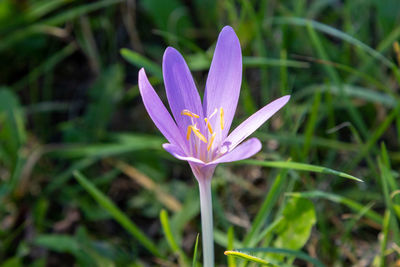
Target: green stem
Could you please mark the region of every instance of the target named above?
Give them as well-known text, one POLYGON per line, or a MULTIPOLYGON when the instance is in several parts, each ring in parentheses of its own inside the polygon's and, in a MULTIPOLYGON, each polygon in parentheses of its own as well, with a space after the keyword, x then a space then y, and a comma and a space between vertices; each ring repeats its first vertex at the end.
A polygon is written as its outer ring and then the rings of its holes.
POLYGON ((211 179, 198 179, 199 185, 200 196, 201 214, 202 227, 203 261, 203 267, 214 267, 214 253, 213 230, 213 219, 212 206, 211 183, 211 179))

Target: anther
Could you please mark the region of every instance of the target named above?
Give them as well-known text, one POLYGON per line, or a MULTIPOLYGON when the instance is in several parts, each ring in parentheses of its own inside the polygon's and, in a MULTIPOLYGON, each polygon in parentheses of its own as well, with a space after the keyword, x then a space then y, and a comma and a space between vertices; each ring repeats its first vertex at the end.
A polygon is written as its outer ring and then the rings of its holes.
POLYGON ((220 125, 222 131, 224 128, 224 111, 222 107, 220 109, 220 125))
POLYGON ((187 136, 186 137, 188 141, 190 138, 191 130, 191 126, 188 126, 187 131, 187 136))
POLYGON ((207 139, 202 135, 198 129, 193 128, 193 132, 199 139, 205 143, 207 143, 207 139))
POLYGON ((205 120, 207 127, 211 135, 212 133, 213 135, 213 131, 210 122, 209 124, 209 119, 207 118, 203 119, 205 120))
POLYGON ((193 118, 199 118, 199 115, 196 114, 186 109, 185 109, 181 111, 181 115, 185 115, 193 118))
POLYGON ((189 126, 188 127, 187 136, 187 140, 191 139, 190 138, 190 135, 192 131, 193 131, 193 132, 199 139, 205 143, 207 143, 207 140, 196 127, 196 126, 191 125, 189 126))
POLYGON ((210 140, 209 139, 209 143, 207 147, 207 151, 209 151, 211 148, 214 140, 216 136, 216 133, 213 133, 210 140))

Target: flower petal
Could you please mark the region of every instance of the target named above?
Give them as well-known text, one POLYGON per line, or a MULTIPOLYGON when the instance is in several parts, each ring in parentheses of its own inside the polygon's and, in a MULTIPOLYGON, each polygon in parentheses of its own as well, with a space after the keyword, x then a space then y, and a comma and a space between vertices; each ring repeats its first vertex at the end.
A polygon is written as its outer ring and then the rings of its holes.
POLYGON ((267 120, 286 104, 290 100, 290 95, 287 95, 276 100, 267 105, 252 115, 238 126, 235 130, 231 132, 224 142, 229 148, 230 150, 237 146, 240 143, 250 135, 256 130, 267 120))
POLYGON ((200 116, 201 121, 203 118, 203 110, 201 104, 201 100, 189 69, 184 59, 178 51, 172 47, 168 47, 164 53, 163 62, 163 75, 168 101, 172 112, 177 123, 183 134, 185 134, 187 128, 191 123, 190 117, 181 115, 181 112, 186 109, 200 116))
POLYGON ((164 145, 163 143, 163 148, 173 156, 178 159, 181 160, 187 161, 191 163, 195 163, 196 165, 201 167, 205 165, 205 163, 199 159, 193 157, 187 156, 186 155, 178 146, 172 144, 166 143, 164 145))
POLYGON ((219 35, 209 73, 207 79, 203 105, 204 112, 204 116, 208 116, 213 113, 216 108, 218 109, 222 107, 224 111, 224 125, 222 133, 221 140, 225 139, 228 133, 236 109, 239 96, 242 78, 242 59, 240 43, 233 29, 229 26, 225 26, 219 35))
POLYGON ((209 163, 209 165, 219 164, 220 163, 227 162, 231 162, 245 159, 250 157, 260 151, 262 146, 260 140, 256 138, 250 138, 250 139, 243 143, 239 145, 233 150, 227 153, 213 162, 209 163))
POLYGON ((155 91, 148 80, 144 69, 142 68, 139 72, 139 77, 138 81, 140 93, 145 107, 148 113, 156 126, 169 142, 173 144, 179 146, 184 147, 186 146, 183 138, 175 122, 168 111, 165 107, 155 91))

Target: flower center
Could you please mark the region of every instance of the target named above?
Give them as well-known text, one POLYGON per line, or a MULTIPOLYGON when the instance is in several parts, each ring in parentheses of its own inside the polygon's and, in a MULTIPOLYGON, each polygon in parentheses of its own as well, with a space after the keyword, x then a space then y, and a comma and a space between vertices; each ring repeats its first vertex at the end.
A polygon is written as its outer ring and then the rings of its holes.
POLYGON ((186 109, 182 110, 181 115, 190 117, 191 123, 187 128, 186 140, 188 140, 191 154, 196 154, 198 158, 203 158, 205 155, 206 161, 210 160, 210 155, 212 159, 213 157, 212 153, 207 152, 213 151, 213 145, 215 142, 217 136, 221 138, 224 127, 224 111, 222 107, 218 109, 216 108, 212 114, 204 119, 204 122, 200 120, 200 123, 204 123, 204 127, 200 127, 200 129, 197 127, 200 116, 186 109), (204 148, 207 143, 206 149, 206 153, 202 153, 200 147, 204 145, 204 148), (219 112, 219 126, 217 123, 218 118, 214 118, 219 112), (205 132, 202 132, 201 129, 204 129, 205 132), (190 139, 193 134, 194 138, 190 139), (214 127, 216 123, 218 127, 214 127), (192 150, 194 146, 194 151, 192 150))

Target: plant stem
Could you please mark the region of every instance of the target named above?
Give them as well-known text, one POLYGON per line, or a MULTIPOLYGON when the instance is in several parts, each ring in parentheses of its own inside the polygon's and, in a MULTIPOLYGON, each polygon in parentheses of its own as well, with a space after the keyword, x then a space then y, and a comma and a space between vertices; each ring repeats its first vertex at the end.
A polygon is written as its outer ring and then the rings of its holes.
POLYGON ((201 211, 202 233, 203 257, 203 267, 214 267, 214 253, 213 230, 213 219, 212 206, 211 183, 211 179, 200 179, 199 182, 200 199, 201 211))

